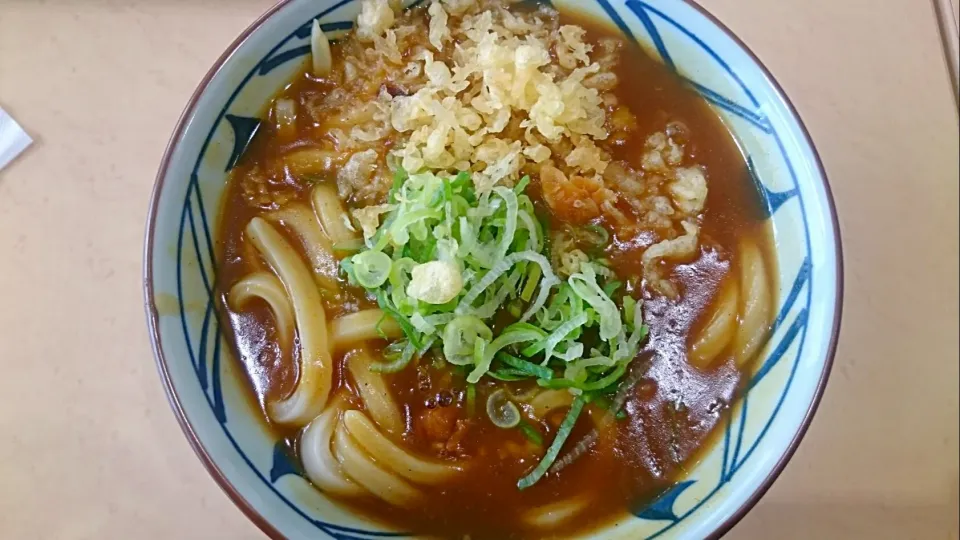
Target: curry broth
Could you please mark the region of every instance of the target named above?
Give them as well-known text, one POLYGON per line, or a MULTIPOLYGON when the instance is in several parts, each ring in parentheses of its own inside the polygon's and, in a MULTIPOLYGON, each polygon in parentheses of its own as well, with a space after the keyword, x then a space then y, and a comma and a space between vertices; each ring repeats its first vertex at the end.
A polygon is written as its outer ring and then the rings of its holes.
MULTIPOLYGON (((469 468, 454 481, 435 488, 424 488, 428 501, 410 513, 376 499, 355 499, 345 503, 401 529, 446 537, 515 538, 531 532, 520 518, 523 512, 577 495, 590 498, 590 510, 577 519, 575 529, 562 528, 563 535, 586 531, 643 506, 693 467, 716 425, 726 417, 744 376, 729 358, 705 372, 686 363, 688 336, 695 330, 698 316, 709 308, 721 279, 736 268, 737 239, 747 235, 758 238, 770 266, 771 238, 762 205, 737 144, 714 111, 678 77, 638 47, 627 47, 617 73, 621 82, 614 94, 637 115, 638 134, 614 150, 614 157, 638 167, 645 136, 677 120, 689 127, 687 150, 706 171, 710 188, 702 223, 701 255, 695 262, 674 267, 673 276, 684 290, 679 300, 648 296, 643 307, 650 334, 636 362, 645 362, 646 373, 625 404, 626 417, 604 432, 588 454, 557 475, 549 475, 533 487, 520 492, 515 483, 541 458, 543 451, 531 453, 528 440, 517 429, 501 430, 487 421, 472 426, 464 442, 469 468)), ((228 339, 251 382, 252 394, 262 409, 268 400, 282 397, 292 389, 297 377, 297 363, 283 360, 268 307, 257 301, 241 313, 231 310, 224 299, 231 286, 250 271, 266 267, 256 254, 244 248, 244 228, 250 219, 266 212, 247 204, 238 182, 231 180, 226 189, 218 232, 219 273, 217 285, 222 320, 229 321, 228 339)), ((387 378, 408 422, 402 444, 431 456, 438 450, 413 421, 440 407, 463 419, 466 402, 464 377, 424 359, 387 378)), ((300 121, 296 140, 281 144, 275 136, 273 123, 266 121, 233 174, 235 178, 256 167, 266 167, 290 149, 315 142, 311 126, 300 121)), ((630 240, 616 238, 606 253, 620 278, 640 275, 640 253, 652 242, 642 237, 630 240)), ((279 95, 304 104, 312 94, 329 92, 333 87, 303 72, 279 95)), ((327 303, 328 318, 376 304, 360 290, 343 285, 347 293, 340 303, 327 303)), ((287 176, 276 188, 291 192, 293 200, 309 206, 309 184, 287 176)), ((591 40, 614 32, 593 22, 562 13, 562 19, 586 27, 591 40)), ((595 408, 581 416, 566 448, 587 434, 595 408)), ((548 446, 563 414, 552 416, 537 428, 548 446)), ((296 458, 296 431, 272 424, 278 438, 288 440, 292 458, 296 458)), ((341 375, 345 358, 341 353, 335 357, 335 388, 350 384, 341 375)), ((478 386, 478 405, 494 385, 486 378, 478 386)), ((523 392, 523 385, 511 384, 512 391, 523 392)), ((534 182, 528 194, 538 196, 534 182)))

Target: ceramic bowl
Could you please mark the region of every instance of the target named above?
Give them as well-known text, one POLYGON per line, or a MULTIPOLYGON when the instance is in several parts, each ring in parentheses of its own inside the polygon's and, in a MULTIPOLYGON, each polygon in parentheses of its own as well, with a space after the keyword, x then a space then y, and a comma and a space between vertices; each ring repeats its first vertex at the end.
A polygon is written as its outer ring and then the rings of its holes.
MULTIPOLYGON (((777 248, 779 299, 774 330, 743 396, 720 429, 720 438, 689 475, 657 499, 611 527, 593 532, 596 538, 703 538, 723 534, 757 502, 789 460, 808 426, 825 387, 834 352, 841 310, 842 264, 837 220, 823 168, 802 122, 776 82, 756 58, 731 32, 697 5, 684 0, 564 0, 557 7, 582 10, 610 23, 684 77, 718 112, 742 146, 773 224, 777 248)), ((280 3, 251 25, 216 62, 191 98, 175 130, 160 167, 148 219, 145 256, 145 303, 157 364, 173 408, 186 435, 214 479, 252 520, 272 537, 357 539, 399 535, 331 502, 299 475, 263 424, 238 365, 227 355, 210 292, 216 272, 213 238, 227 173, 249 138, 263 105, 301 68, 309 53, 310 22, 318 17, 327 33, 348 29, 359 10, 359 0, 289 0, 280 3)))

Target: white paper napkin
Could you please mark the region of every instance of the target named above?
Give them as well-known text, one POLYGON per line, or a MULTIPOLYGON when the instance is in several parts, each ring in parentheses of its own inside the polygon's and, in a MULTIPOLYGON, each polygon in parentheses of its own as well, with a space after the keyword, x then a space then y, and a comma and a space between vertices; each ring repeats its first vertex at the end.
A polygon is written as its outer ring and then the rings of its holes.
POLYGON ((31 137, 0 107, 0 169, 2 169, 11 161, 32 143, 31 137))

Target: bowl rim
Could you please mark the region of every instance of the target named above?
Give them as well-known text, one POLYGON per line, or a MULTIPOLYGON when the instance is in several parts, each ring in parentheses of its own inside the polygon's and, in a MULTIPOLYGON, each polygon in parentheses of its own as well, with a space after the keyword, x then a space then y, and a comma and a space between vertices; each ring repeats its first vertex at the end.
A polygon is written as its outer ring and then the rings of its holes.
MULTIPOLYGON (((285 539, 284 535, 247 500, 239 493, 204 447, 187 417, 172 380, 160 338, 158 309, 154 298, 153 256, 157 217, 161 195, 175 148, 181 140, 200 99, 213 79, 242 44, 268 20, 294 0, 279 0, 256 19, 235 38, 199 82, 181 113, 164 151, 151 195, 146 222, 143 267, 143 288, 147 325, 155 362, 169 403, 184 435, 209 474, 237 507, 267 536, 274 539, 285 539)), ((834 303, 835 308, 830 337, 822 369, 807 410, 786 449, 771 470, 733 514, 717 525, 707 538, 716 539, 725 535, 759 502, 783 471, 795 453, 810 426, 824 394, 834 363, 842 319, 844 292, 844 264, 840 224, 830 183, 820 155, 800 114, 776 78, 750 47, 725 24, 695 0, 678 0, 692 8, 720 30, 748 55, 755 64, 794 119, 804 140, 811 150, 815 169, 823 180, 823 185, 835 246, 836 275, 834 303)))

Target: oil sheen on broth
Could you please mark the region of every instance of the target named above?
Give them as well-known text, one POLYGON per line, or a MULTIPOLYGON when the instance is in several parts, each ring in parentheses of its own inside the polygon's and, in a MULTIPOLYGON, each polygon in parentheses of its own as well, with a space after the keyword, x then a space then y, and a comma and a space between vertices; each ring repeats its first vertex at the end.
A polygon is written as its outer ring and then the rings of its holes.
MULTIPOLYGON (((557 458, 561 460, 585 440, 580 456, 559 471, 551 471, 524 490, 517 485, 544 457, 575 399, 570 390, 544 388, 532 378, 506 382, 487 375, 470 385, 466 379, 470 371, 443 361, 437 346, 393 373, 355 371, 397 356, 398 330, 385 330, 391 339, 376 338, 335 346, 336 329, 324 338, 331 354, 329 404, 331 424, 321 455, 330 457, 344 494, 334 498, 396 528, 445 537, 500 538, 572 535, 627 518, 694 467, 717 425, 725 419, 769 326, 772 297, 771 239, 760 201, 737 145, 714 112, 674 74, 637 47, 623 43, 617 53, 616 86, 603 90, 610 136, 602 148, 623 175, 653 176, 642 164, 653 134, 666 133, 682 142, 685 163, 695 163, 705 174, 709 189, 705 204, 696 214, 698 236, 694 256, 659 262, 653 278, 642 256, 656 241, 682 236, 682 227, 663 237, 656 226, 644 227, 642 210, 622 206, 624 214, 641 225, 625 227, 605 213, 583 224, 557 211, 546 192, 544 165, 528 160, 521 171, 532 178, 526 189, 548 245, 543 252, 558 265, 554 250, 575 247, 591 259, 604 260, 621 286, 612 298, 628 295, 641 299, 646 335, 619 383, 628 384, 620 412, 604 410, 618 396, 615 385, 584 406, 557 458), (382 439, 359 433, 370 425, 386 440, 426 463, 423 473, 408 477, 381 460, 337 466, 342 454, 382 439), (523 417, 520 426, 502 429, 483 412, 490 396, 501 389, 523 417), (400 483, 396 500, 370 494, 361 469, 372 465, 400 483), (590 248, 575 231, 597 232, 597 226, 606 231, 608 240, 590 248), (622 131, 615 126, 620 106, 633 114, 622 131), (661 277, 677 294, 650 284, 661 277)), ((328 119, 323 108, 310 106, 338 92, 339 82, 306 66, 265 110, 262 126, 233 173, 224 198, 218 237, 220 314, 235 355, 249 377, 251 393, 277 437, 287 441, 292 460, 301 460, 304 421, 280 421, 270 406, 293 392, 302 376, 303 330, 284 328, 277 310, 298 314, 297 306, 275 308, 262 292, 285 279, 251 240, 249 222, 259 217, 291 245, 314 276, 334 276, 335 289, 324 289, 321 278, 316 280, 327 325, 348 314, 379 308, 375 295, 349 282, 337 262, 356 253, 357 238, 342 243, 325 237, 326 275, 323 256, 308 253, 308 240, 294 223, 290 208, 309 209, 309 219, 317 220, 319 201, 333 199, 348 210, 388 202, 384 192, 345 189, 337 183, 337 173, 357 149, 343 150, 331 130, 349 121, 349 105, 339 105, 328 119), (252 300, 236 302, 237 284, 243 282, 252 300), (297 120, 284 126, 282 117, 290 106, 297 120), (317 189, 327 189, 327 199, 314 195, 317 189)), ((550 14, 547 7, 512 6, 518 17, 545 17, 553 26, 576 25, 587 29, 582 39, 599 57, 602 40, 618 39, 612 30, 571 13, 550 14)), ((383 46, 382 37, 360 43, 352 35, 330 45, 334 67, 366 47, 383 46)), ((428 20, 438 15, 422 7, 397 17, 394 26, 422 24, 422 36, 400 36, 400 42, 428 42, 428 20)), ((519 310, 501 309, 488 322, 494 336, 517 321, 519 310)), ((498 9, 502 2, 488 1, 461 14, 448 5, 450 25, 483 10, 498 9)), ((408 133, 394 133, 371 144, 386 154, 400 147, 408 133)), ((391 95, 407 95, 417 90, 390 79, 376 84, 391 95)), ((585 329, 582 340, 590 351, 597 330, 585 329)), ((455 34, 443 52, 433 51, 437 58, 449 58, 455 34)), ((416 60, 408 49, 396 70, 416 60)), ((503 350, 519 357, 524 344, 503 350)), ((386 5, 366 1, 371 14, 386 5)), ((612 187, 621 202, 626 197, 618 183, 612 187)), ((353 221, 351 234, 360 236, 360 224, 353 221)), ((502 182, 515 187, 519 174, 502 182)), ((332 238, 328 224, 318 230, 332 238)), ((617 177, 608 169, 603 182, 617 177)), ((564 176, 573 175, 557 161, 564 176)), ((322 431, 319 420, 309 430, 322 431)))

